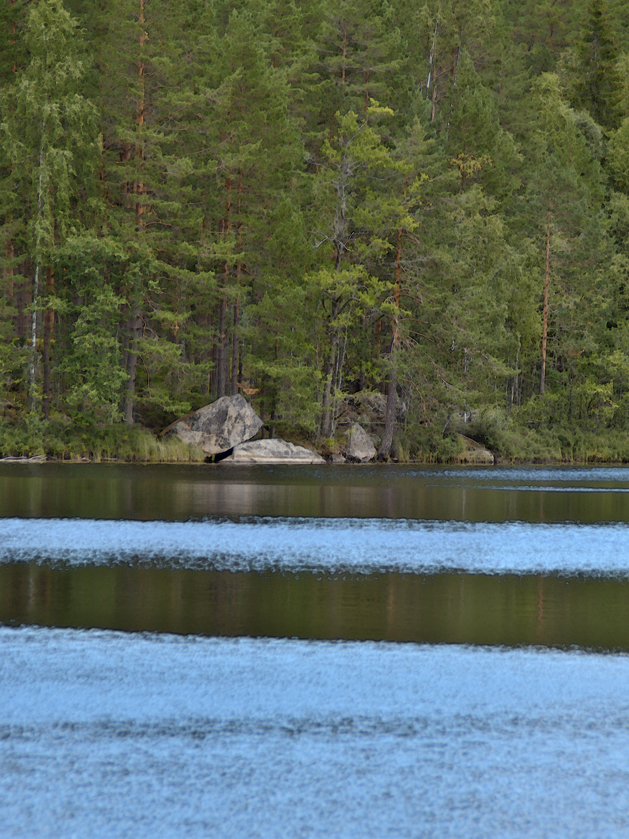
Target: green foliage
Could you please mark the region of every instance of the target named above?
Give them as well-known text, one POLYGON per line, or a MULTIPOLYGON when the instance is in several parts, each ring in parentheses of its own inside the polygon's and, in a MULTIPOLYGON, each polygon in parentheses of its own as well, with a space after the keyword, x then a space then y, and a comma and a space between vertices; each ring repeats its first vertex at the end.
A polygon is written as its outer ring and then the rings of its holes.
POLYGON ((76 422, 79 417, 81 422, 99 420, 112 424, 121 419, 120 404, 123 389, 128 377, 120 366, 121 348, 116 336, 115 324, 120 321, 119 310, 123 302, 107 285, 93 295, 90 301, 81 307, 70 335, 72 350, 61 366, 61 372, 67 377, 68 383, 66 402, 76 422))
POLYGON ((77 22, 64 10, 61 0, 43 0, 31 9, 27 23, 25 43, 29 58, 28 65, 2 93, 0 104, 2 108, 2 144, 14 174, 14 188, 23 191, 22 197, 31 211, 27 221, 27 234, 32 258, 42 260, 52 246, 55 236, 64 236, 70 225, 70 205, 79 185, 90 173, 90 164, 97 150, 96 109, 80 92, 85 70, 76 53, 77 22))
POLYGON ((622 191, 626 194, 629 194, 629 116, 623 120, 620 127, 612 135, 609 142, 607 150, 607 163, 611 174, 618 189, 622 191))
POLYGON ((587 110, 598 124, 606 128, 616 128, 620 114, 621 80, 617 66, 619 55, 613 34, 609 10, 606 0, 591 0, 575 49, 576 58, 571 87, 571 99, 576 106, 587 110))

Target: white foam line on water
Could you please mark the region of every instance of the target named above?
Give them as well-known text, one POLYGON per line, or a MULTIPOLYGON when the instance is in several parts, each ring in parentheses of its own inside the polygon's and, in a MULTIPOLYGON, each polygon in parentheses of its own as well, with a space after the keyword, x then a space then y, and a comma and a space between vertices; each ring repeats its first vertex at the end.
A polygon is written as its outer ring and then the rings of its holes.
POLYGON ((629 467, 589 467, 583 468, 551 468, 493 467, 487 470, 477 467, 473 469, 439 470, 431 469, 410 471, 405 474, 428 479, 434 479, 438 482, 444 481, 470 481, 475 485, 490 482, 504 481, 510 484, 524 482, 538 486, 557 484, 566 485, 573 485, 577 482, 583 482, 589 485, 617 483, 629 484, 629 467))
POLYGON ((0 519, 0 562, 31 561, 67 563, 72 566, 146 561, 171 567, 241 571, 274 569, 290 571, 309 570, 366 573, 383 570, 423 573, 458 570, 475 573, 575 573, 629 576, 629 524, 586 525, 576 524, 483 523, 372 519, 262 519, 245 522, 153 522, 66 519, 0 519))
POLYGON ((576 493, 603 493, 607 494, 622 493, 629 493, 629 487, 580 487, 572 486, 568 488, 561 486, 547 486, 542 484, 518 485, 495 485, 489 484, 479 487, 483 490, 518 492, 557 493, 567 494, 576 493))

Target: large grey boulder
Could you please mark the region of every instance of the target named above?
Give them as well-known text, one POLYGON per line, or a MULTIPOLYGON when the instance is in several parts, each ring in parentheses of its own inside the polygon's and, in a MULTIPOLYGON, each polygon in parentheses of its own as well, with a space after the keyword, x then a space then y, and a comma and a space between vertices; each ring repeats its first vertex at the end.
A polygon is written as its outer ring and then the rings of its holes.
POLYGON ((376 449, 372 440, 359 423, 353 423, 345 434, 348 441, 346 453, 347 458, 354 461, 367 462, 373 460, 376 455, 376 449))
POLYGON ((235 446, 232 454, 221 460, 221 465, 226 464, 252 465, 263 464, 322 464, 326 462, 322 457, 304 447, 298 446, 280 439, 265 439, 256 441, 243 443, 235 446))
POLYGON ((12 456, 0 457, 0 462, 18 462, 41 463, 47 461, 47 455, 35 455, 33 456, 12 456))
POLYGON ((173 422, 163 433, 177 435, 183 442, 199 446, 208 456, 227 451, 237 445, 252 439, 264 423, 241 394, 231 396, 225 396, 185 417, 173 422))

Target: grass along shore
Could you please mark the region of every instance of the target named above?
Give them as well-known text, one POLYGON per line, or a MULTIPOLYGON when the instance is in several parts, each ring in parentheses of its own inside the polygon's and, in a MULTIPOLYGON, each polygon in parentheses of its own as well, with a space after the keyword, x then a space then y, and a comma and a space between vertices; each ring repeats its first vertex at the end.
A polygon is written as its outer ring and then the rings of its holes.
MULTIPOLYGON (((465 461, 464 445, 458 435, 459 430, 494 453, 496 463, 509 464, 527 463, 550 464, 629 463, 629 433, 616 429, 606 429, 597 433, 561 426, 550 428, 532 428, 495 420, 481 422, 445 433, 438 433, 433 429, 416 430, 412 436, 401 428, 394 449, 394 461, 401 463, 454 464, 465 461)), ((42 420, 30 417, 23 421, 0 419, 0 458, 39 458, 58 461, 114 461, 148 463, 203 463, 206 455, 200 448, 188 445, 173 436, 162 438, 158 433, 140 426, 112 425, 79 427, 61 419, 42 420)), ((297 444, 306 442, 299 439, 292 439, 297 444)))

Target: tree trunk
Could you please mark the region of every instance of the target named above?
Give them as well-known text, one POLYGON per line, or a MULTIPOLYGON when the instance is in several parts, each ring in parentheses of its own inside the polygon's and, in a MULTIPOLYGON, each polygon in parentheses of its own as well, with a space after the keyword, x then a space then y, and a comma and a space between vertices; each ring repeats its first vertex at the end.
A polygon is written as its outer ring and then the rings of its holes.
MULTIPOLYGON (((339 336, 339 346, 337 349, 337 355, 335 368, 333 376, 333 384, 334 392, 340 391, 342 383, 342 376, 347 346, 347 327, 344 332, 342 343, 339 336)), ((332 424, 332 435, 335 433, 336 425, 334 418, 332 424)))
POLYGON ((218 348, 217 371, 217 399, 226 395, 227 359, 227 341, 226 326, 227 300, 225 294, 220 299, 219 318, 219 331, 218 348))
POLYGON ((550 245, 551 223, 551 200, 549 196, 547 211, 546 238, 545 272, 543 301, 542 324, 541 368, 540 379, 540 394, 544 393, 545 387, 547 348, 549 305, 550 262, 550 245))
POLYGON ((382 442, 378 454, 378 458, 384 460, 389 459, 391 450, 396 422, 397 382, 395 371, 392 368, 389 373, 387 384, 387 398, 385 426, 382 442))
MULTIPOLYGON (((230 269, 229 261, 225 259, 223 263, 223 291, 219 305, 217 356, 216 385, 217 398, 225 397, 227 386, 228 343, 227 336, 227 297, 229 285, 230 269)), ((228 173, 225 182, 225 211, 223 219, 219 222, 219 231, 223 236, 228 237, 232 228, 232 191, 233 181, 232 176, 228 173)))
MULTIPOLYGON (((143 59, 143 49, 149 35, 143 30, 146 24, 145 13, 145 0, 140 0, 139 21, 142 28, 139 39, 139 56, 137 68, 138 69, 139 91, 136 114, 136 124, 138 128, 142 128, 145 121, 146 99, 146 86, 145 67, 143 59)), ((145 157, 144 141, 140 138, 140 142, 136 145, 135 153, 137 161, 138 175, 134 185, 136 221, 138 232, 142 232, 145 226, 144 217, 146 208, 144 204, 146 188, 144 182, 143 170, 145 157)))
MULTIPOLYGON (((233 322, 232 345, 231 372, 231 395, 236 395, 238 391, 239 347, 239 341, 238 334, 239 324, 240 306, 238 297, 236 297, 233 306, 233 322)), ((243 185, 243 173, 241 167, 238 171, 237 204, 236 243, 237 254, 243 253, 242 234, 242 207, 243 185)), ((238 258, 235 271, 236 294, 240 293, 243 266, 239 256, 238 258)))
POLYGON ((397 235, 396 252, 394 297, 395 309, 391 323, 392 333, 390 355, 390 367, 387 382, 387 401, 384 432, 382 442, 378 454, 378 459, 389 459, 396 423, 397 378, 394 365, 399 343, 399 313, 401 293, 401 265, 402 243, 402 229, 400 228, 397 235))
MULTIPOLYGON (((142 322, 139 291, 135 289, 130 294, 131 301, 129 305, 131 315, 126 324, 127 336, 125 342, 125 364, 128 377, 126 394, 123 407, 124 422, 128 425, 134 424, 134 414, 136 399, 136 386, 139 342, 142 332, 142 322)), ((145 199, 146 189, 143 172, 145 156, 144 140, 139 135, 132 149, 137 165, 136 176, 132 186, 136 228, 138 235, 144 234, 146 208, 145 199)), ((138 77, 138 94, 135 121, 137 129, 141 129, 145 121, 146 99, 146 83, 144 57, 144 47, 149 35, 145 30, 146 22, 145 14, 146 0, 139 0, 139 10, 138 21, 141 27, 138 43, 137 73, 138 77)), ((125 143, 122 158, 126 160, 131 159, 131 147, 125 143)))
MULTIPOLYGON (((329 331, 330 339, 328 361, 325 368, 324 377, 325 382, 322 403, 322 411, 320 431, 322 438, 331 438, 333 431, 333 420, 334 384, 341 371, 337 368, 339 336, 339 330, 336 322, 340 312, 341 305, 339 300, 333 300, 329 331)), ((334 226, 334 252, 335 268, 337 272, 341 271, 348 226, 346 185, 351 175, 352 163, 345 149, 342 155, 340 171, 340 179, 337 186, 338 201, 336 207, 334 226)))
POLYGON ((231 380, 231 395, 236 395, 238 392, 239 355, 238 327, 239 323, 239 303, 237 299, 234 303, 233 322, 232 347, 231 380))
MULTIPOLYGON (((36 413, 38 401, 36 389, 39 362, 37 350, 38 318, 39 299, 40 297, 42 244, 37 234, 35 245, 35 261, 32 290, 32 307, 30 331, 29 388, 29 412, 36 413)), ((43 216, 44 208, 44 169, 46 158, 44 143, 45 124, 42 120, 41 133, 41 141, 39 157, 38 189, 37 194, 37 211, 38 219, 43 216)))
POLYGON ((333 406, 333 393, 332 395, 333 382, 339 338, 337 330, 334 330, 330 340, 330 352, 328 361, 325 371, 325 385, 322 403, 321 437, 328 438, 332 435, 333 406))
POLYGON ((38 323, 37 312, 39 303, 41 266, 39 260, 37 260, 35 266, 33 277, 32 300, 32 308, 30 330, 30 347, 29 370, 28 380, 29 384, 29 413, 36 413, 38 400, 36 390, 38 365, 37 342, 37 329, 38 323))
POLYGON ((436 73, 436 46, 438 31, 438 21, 435 22, 429 58, 429 68, 426 83, 426 98, 431 98, 432 105, 431 110, 431 122, 434 122, 436 117, 437 96, 436 73), (432 95, 430 91, 432 85, 432 95))
MULTIPOLYGON (((50 409, 50 346, 52 330, 54 323, 54 312, 48 306, 45 311, 44 319, 43 338, 43 412, 45 417, 48 418, 50 409)), ((46 273, 46 290, 48 296, 52 295, 54 288, 54 274, 51 267, 48 267, 46 273)))
POLYGON ((134 413, 136 389, 136 381, 138 354, 138 344, 141 333, 141 328, 142 322, 139 304, 135 303, 132 310, 132 315, 127 325, 129 334, 128 341, 128 347, 126 355, 126 367, 128 375, 127 390, 124 406, 124 422, 129 425, 134 424, 134 413))
POLYGON ((347 62, 348 40, 348 31, 347 22, 345 21, 343 25, 342 55, 341 76, 341 97, 344 98, 345 92, 347 62))
POLYGON ((212 343, 210 354, 211 367, 209 375, 208 390, 212 402, 217 398, 217 344, 212 343))

